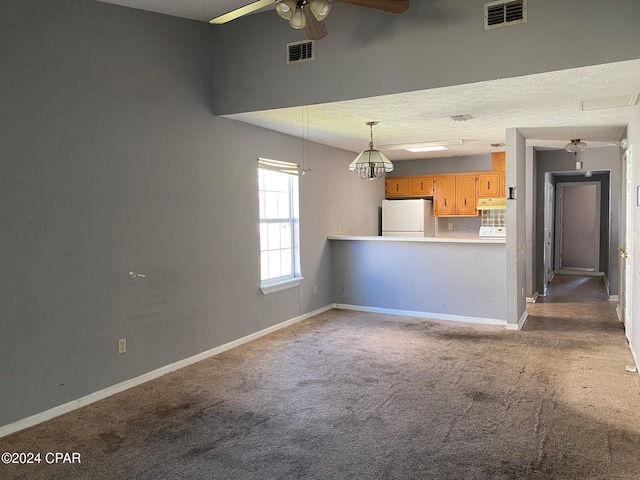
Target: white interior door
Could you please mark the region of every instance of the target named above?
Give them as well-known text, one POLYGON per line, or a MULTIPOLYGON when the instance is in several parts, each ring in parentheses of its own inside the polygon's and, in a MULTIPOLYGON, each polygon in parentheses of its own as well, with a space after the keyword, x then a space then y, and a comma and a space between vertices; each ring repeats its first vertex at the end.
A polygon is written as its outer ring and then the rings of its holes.
POLYGON ((620 285, 620 305, 622 309, 622 316, 624 323, 626 336, 631 342, 632 324, 631 320, 632 310, 633 270, 631 250, 633 245, 633 234, 632 221, 633 207, 635 204, 635 190, 633 184, 633 172, 632 149, 630 146, 624 156, 624 167, 625 201, 623 207, 625 211, 624 215, 623 234, 623 243, 619 248, 621 262, 620 267, 621 280, 620 285))

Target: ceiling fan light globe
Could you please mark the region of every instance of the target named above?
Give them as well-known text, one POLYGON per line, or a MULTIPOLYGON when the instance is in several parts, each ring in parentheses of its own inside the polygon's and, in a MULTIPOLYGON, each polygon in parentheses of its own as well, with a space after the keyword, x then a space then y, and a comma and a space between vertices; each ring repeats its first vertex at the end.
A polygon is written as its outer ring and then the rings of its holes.
POLYGON ((295 29, 303 29, 306 25, 306 21, 302 9, 298 7, 295 10, 289 21, 290 26, 295 29))
POLYGON ((331 9, 330 3, 326 0, 310 0, 308 6, 315 17, 319 21, 324 20, 329 13, 331 9))
POLYGON ((276 4, 276 11, 278 15, 287 20, 291 19, 294 13, 296 8, 296 4, 295 0, 279 0, 276 4))

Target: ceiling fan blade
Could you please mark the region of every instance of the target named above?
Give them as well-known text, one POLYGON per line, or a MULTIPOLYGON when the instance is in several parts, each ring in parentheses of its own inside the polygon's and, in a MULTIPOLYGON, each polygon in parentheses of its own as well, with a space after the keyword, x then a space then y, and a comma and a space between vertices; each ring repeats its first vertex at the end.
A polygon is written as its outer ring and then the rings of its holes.
POLYGON ((231 11, 227 13, 220 16, 214 18, 209 21, 209 23, 214 24, 223 24, 250 13, 275 3, 275 0, 258 0, 254 2, 247 5, 231 11))
POLYGON ((347 3, 360 6, 377 9, 392 13, 402 13, 409 8, 409 0, 335 0, 343 3, 347 3))
POLYGON ((303 11, 305 16, 305 26, 307 34, 308 39, 313 40, 318 40, 326 36, 327 36, 328 32, 324 24, 324 21, 318 21, 308 7, 303 7, 303 11))

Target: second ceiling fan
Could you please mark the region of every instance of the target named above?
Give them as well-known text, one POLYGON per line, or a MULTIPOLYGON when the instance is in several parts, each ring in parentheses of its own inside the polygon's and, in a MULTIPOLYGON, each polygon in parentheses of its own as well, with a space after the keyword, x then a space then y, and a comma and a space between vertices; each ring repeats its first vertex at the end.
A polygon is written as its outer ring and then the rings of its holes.
MULTIPOLYGON (((324 24, 324 19, 328 15, 331 8, 331 2, 327 0, 275 0, 275 7, 278 14, 283 18, 289 21, 290 26, 297 29, 306 29, 308 38, 312 40, 318 40, 326 36, 328 32, 324 24)), ((407 10, 409 6, 409 0, 333 0, 369 8, 373 8, 392 13, 401 13, 407 10)), ((222 24, 243 16, 270 5, 274 4, 274 0, 259 0, 212 19, 209 23, 216 24, 222 24)))

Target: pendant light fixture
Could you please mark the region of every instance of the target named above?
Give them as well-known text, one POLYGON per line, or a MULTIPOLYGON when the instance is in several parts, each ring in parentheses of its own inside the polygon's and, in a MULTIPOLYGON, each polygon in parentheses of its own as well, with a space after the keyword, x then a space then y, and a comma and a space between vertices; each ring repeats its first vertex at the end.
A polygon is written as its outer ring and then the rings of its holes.
POLYGON ((365 122, 370 128, 370 139, 369 148, 358 155, 349 166, 349 170, 357 173, 363 179, 369 179, 382 178, 387 173, 392 171, 394 167, 390 160, 380 151, 374 149, 372 128, 379 123, 375 121, 365 122))

